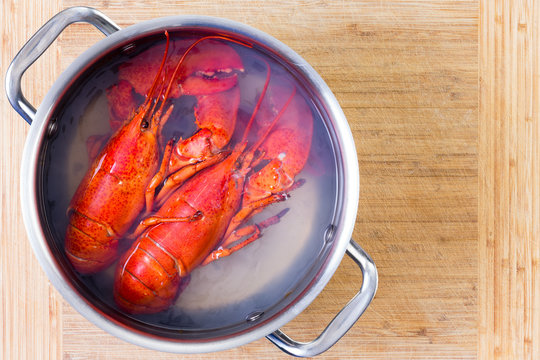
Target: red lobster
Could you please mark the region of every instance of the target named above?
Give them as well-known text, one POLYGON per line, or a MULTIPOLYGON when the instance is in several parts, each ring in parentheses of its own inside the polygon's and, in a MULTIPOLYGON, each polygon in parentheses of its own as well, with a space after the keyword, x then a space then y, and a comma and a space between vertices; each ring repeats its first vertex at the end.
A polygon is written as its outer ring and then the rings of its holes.
MULTIPOLYGON (((271 124, 260 121, 259 140, 246 152, 246 136, 251 126, 255 114, 268 86, 270 73, 268 73, 265 87, 244 134, 244 138, 223 161, 200 172, 188 180, 168 197, 155 215, 143 220, 136 231, 137 239, 119 261, 115 274, 114 297, 119 307, 130 313, 155 313, 170 307, 194 268, 233 253, 261 236, 261 229, 279 220, 279 214, 258 225, 243 226, 245 220, 253 214, 272 203, 285 200, 288 196, 284 191, 292 189, 295 177, 306 162, 312 135, 312 114, 304 99, 296 91, 283 101, 282 94, 278 94, 275 101, 281 108, 280 113, 273 112, 271 124), (263 150, 283 143, 278 137, 289 130, 294 130, 295 134, 286 141, 279 154, 258 172, 252 173, 252 167, 263 165, 262 161, 275 152, 263 150), (306 136, 295 136, 304 131, 306 136), (285 167, 284 158, 290 164, 285 167), (306 147, 307 151, 299 150, 306 147)), ((268 105, 262 108, 272 111, 268 105)))
MULTIPOLYGON (((209 78, 199 79, 202 75, 193 70, 193 65, 181 67, 188 53, 195 48, 201 41, 214 38, 230 41, 234 40, 219 36, 206 37, 198 40, 189 47, 178 61, 167 85, 160 83, 166 60, 169 47, 169 36, 166 31, 167 41, 163 57, 153 81, 147 91, 146 99, 143 103, 123 126, 118 129, 95 159, 81 182, 72 199, 68 211, 69 221, 65 241, 65 252, 75 269, 81 273, 94 273, 102 270, 111 265, 118 256, 119 241, 127 232, 148 202, 150 207, 155 185, 152 180, 158 171, 161 156, 159 142, 160 134, 172 111, 172 105, 163 113, 164 107, 170 94, 178 90, 173 85, 179 72, 186 88, 201 89, 208 81, 232 83, 236 83, 236 75, 224 79, 209 78)), ((213 129, 221 125, 233 133, 237 110, 222 106, 223 102, 216 106, 199 101, 200 112, 211 113, 198 119, 199 124, 217 123, 218 125, 206 126, 204 130, 213 129)), ((191 171, 185 173, 186 178, 210 163, 203 165, 192 164, 187 168, 191 171)), ((193 163, 202 160, 196 159, 193 163)))

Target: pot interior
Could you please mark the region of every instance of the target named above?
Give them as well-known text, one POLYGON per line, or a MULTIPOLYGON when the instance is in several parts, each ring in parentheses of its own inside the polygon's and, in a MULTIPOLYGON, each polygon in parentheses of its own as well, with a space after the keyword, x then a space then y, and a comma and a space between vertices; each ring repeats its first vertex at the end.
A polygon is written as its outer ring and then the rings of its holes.
MULTIPOLYGON (((313 134, 307 163, 296 177, 306 182, 292 191, 288 200, 268 206, 247 223, 254 224, 286 211, 278 223, 265 228, 261 238, 230 256, 197 268, 192 272, 190 281, 170 309, 153 315, 134 315, 125 313, 116 306, 113 297, 113 276, 116 263, 103 272, 90 276, 77 273, 64 254, 64 239, 68 221, 67 212, 70 201, 80 181, 91 165, 87 147, 88 138, 111 135, 109 102, 106 91, 119 82, 119 69, 126 64, 133 64, 146 56, 161 60, 165 41, 164 32, 149 33, 119 45, 92 61, 70 84, 56 103, 49 119, 49 130, 41 145, 40 162, 41 166, 37 186, 41 220, 47 237, 48 245, 70 286, 98 312, 123 326, 170 339, 210 339, 243 332, 276 316, 295 303, 312 283, 325 264, 334 240, 332 234, 339 216, 341 195, 339 152, 331 122, 319 98, 304 75, 298 71, 285 59, 262 44, 253 44, 252 48, 235 43, 227 42, 241 57, 245 70, 238 75, 241 96, 235 133, 228 148, 239 142, 262 90, 267 71, 265 62, 271 66, 271 87, 280 87, 287 93, 293 88, 306 99, 313 117, 313 134)), ((173 137, 185 139, 197 131, 194 115, 197 99, 187 95, 169 101, 175 108, 162 133, 163 143, 173 137)), ((189 43, 202 36, 215 35, 207 29, 169 30, 171 41, 169 54, 182 53, 189 43)), ((244 41, 240 35, 230 33, 225 35, 244 41)), ((144 96, 136 93, 137 102, 143 103, 144 96)), ((153 73, 133 75, 154 78, 153 73)), ((126 249, 131 241, 125 240, 122 249, 126 249)))

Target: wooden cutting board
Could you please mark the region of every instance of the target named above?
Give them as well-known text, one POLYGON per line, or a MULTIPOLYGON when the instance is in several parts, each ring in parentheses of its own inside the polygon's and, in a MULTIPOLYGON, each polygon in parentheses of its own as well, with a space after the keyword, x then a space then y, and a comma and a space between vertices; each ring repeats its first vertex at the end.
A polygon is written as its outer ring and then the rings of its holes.
MULTIPOLYGON (((281 40, 310 62, 331 88, 343 108, 355 139, 361 175, 360 204, 353 238, 372 256, 379 270, 379 290, 370 308, 342 340, 320 358, 410 359, 415 358, 540 358, 540 238, 539 63, 538 54, 540 5, 532 0, 390 1, 170 1, 151 4, 144 1, 126 0, 122 1, 97 1, 91 4, 123 27, 148 19, 175 14, 200 14, 224 17, 251 25, 281 40)), ((218 354, 183 356, 155 352, 126 343, 98 329, 71 308, 51 286, 31 251, 22 222, 19 195, 21 152, 29 128, 2 96, 0 104, 4 118, 0 146, 1 222, 2 359, 73 359, 282 358, 287 357, 265 339, 218 354)), ((38 104, 59 74, 84 50, 103 37, 89 25, 71 25, 25 75, 22 90, 32 104, 38 104)), ((326 289, 307 310, 282 329, 295 339, 306 341, 314 338, 357 290, 361 279, 352 260, 345 258, 326 289)), ((15 54, 38 28, 61 9, 86 3, 74 0, 53 0, 46 2, 4 0, 2 4, 2 77, 15 54)))

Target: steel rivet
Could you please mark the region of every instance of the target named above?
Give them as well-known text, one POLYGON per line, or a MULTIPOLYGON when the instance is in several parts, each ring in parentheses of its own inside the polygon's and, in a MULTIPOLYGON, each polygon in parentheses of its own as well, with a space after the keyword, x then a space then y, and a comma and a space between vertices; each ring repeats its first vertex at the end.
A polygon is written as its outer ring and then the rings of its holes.
POLYGON ((326 229, 324 235, 324 242, 327 243, 331 243, 334 239, 334 235, 336 227, 332 224, 330 224, 326 229))
POLYGON ((136 47, 135 43, 129 43, 122 48, 122 52, 127 55, 129 55, 133 53, 135 51, 136 47))
POLYGON ((52 137, 57 134, 58 129, 58 125, 57 120, 56 118, 52 118, 48 126, 47 131, 47 135, 48 137, 52 137))
POLYGON ((258 320, 263 316, 264 312, 260 311, 256 312, 254 312, 250 314, 246 317, 246 321, 251 322, 257 321, 258 320))

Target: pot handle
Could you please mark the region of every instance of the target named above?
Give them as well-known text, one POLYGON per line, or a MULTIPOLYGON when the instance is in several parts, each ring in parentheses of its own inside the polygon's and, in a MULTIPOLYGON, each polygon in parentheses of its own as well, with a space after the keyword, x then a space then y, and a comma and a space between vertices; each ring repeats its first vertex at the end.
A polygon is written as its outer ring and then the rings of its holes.
POLYGON ((354 324, 363 313, 372 300, 377 289, 378 279, 378 275, 377 270, 373 261, 367 253, 355 242, 351 240, 347 249, 347 253, 356 263, 362 272, 363 278, 362 285, 359 291, 339 313, 334 318, 320 335, 313 341, 305 343, 294 341, 279 329, 268 335, 266 337, 283 351, 289 354, 300 357, 309 357, 314 356, 326 351, 336 343, 354 324))
POLYGON ((36 110, 23 95, 21 89, 21 78, 25 72, 45 51, 67 26, 76 22, 86 22, 93 25, 99 30, 107 36, 121 29, 110 19, 100 12, 92 8, 86 7, 72 7, 58 13, 39 29, 21 49, 14 58, 7 70, 5 84, 7 96, 14 109, 30 124, 31 124, 35 116, 36 110))

